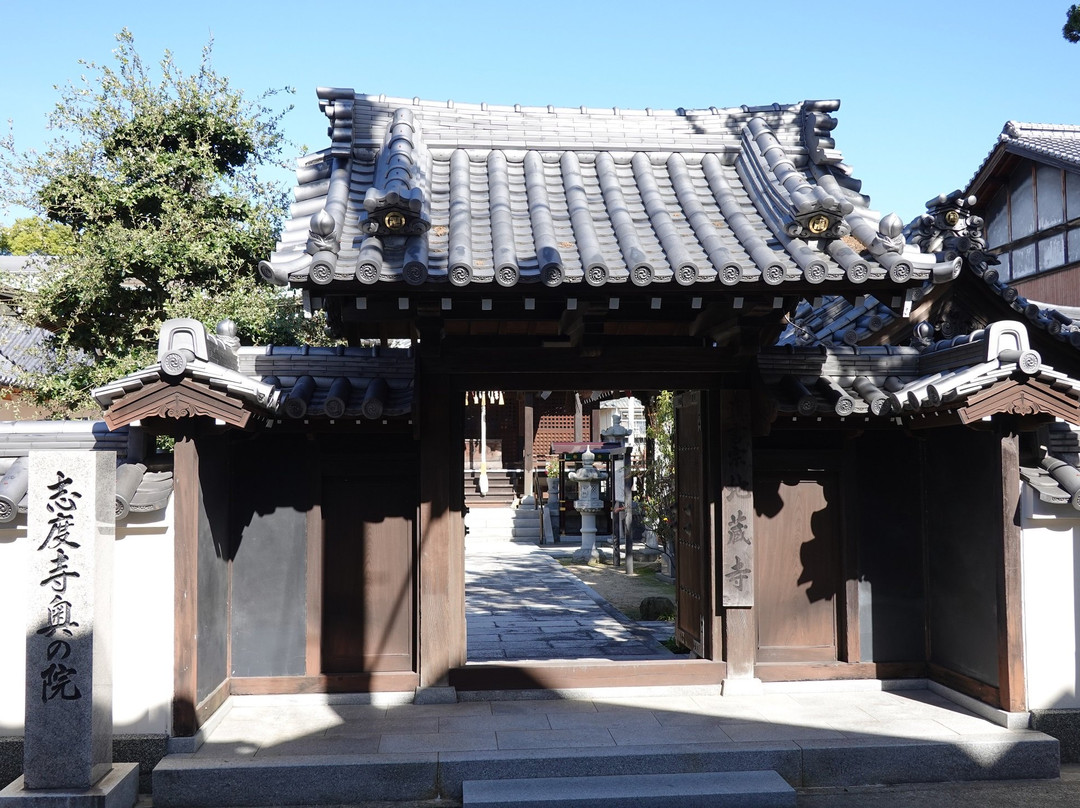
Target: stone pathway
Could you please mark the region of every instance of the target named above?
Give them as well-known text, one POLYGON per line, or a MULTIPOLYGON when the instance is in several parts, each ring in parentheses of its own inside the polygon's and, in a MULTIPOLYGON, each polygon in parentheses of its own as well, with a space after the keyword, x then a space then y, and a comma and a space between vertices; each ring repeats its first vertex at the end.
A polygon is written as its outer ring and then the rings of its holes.
MULTIPOLYGON (((652 774, 695 771, 774 770, 807 795, 805 805, 823 808, 963 804, 936 800, 934 790, 921 792, 926 802, 903 802, 900 787, 864 790, 857 799, 846 799, 849 787, 872 783, 920 780, 1054 778, 1058 769, 1058 744, 1032 730, 1009 730, 978 717, 938 693, 917 688, 918 681, 888 684, 872 682, 787 683, 767 686, 759 696, 720 696, 718 688, 667 688, 644 691, 599 691, 576 698, 538 698, 550 694, 520 693, 520 700, 478 701, 422 705, 405 703, 412 694, 261 696, 233 696, 207 728, 208 740, 195 754, 170 754, 154 772, 154 799, 159 808, 214 808, 218 806, 308 804, 352 805, 426 799, 438 790, 445 806, 460 805, 463 781, 517 777, 652 774), (890 802, 868 800, 883 791, 895 798, 890 802)), ((987 800, 979 805, 1070 804, 1045 801, 1005 803, 987 800)), ((1035 783, 1010 792, 1011 797, 1034 793, 1035 783)))
POLYGON ((655 638, 657 631, 671 635, 671 626, 642 626, 626 618, 570 572, 566 571, 547 551, 534 545, 508 542, 489 542, 466 549, 466 591, 467 657, 470 662, 570 659, 669 659, 675 656, 655 638))

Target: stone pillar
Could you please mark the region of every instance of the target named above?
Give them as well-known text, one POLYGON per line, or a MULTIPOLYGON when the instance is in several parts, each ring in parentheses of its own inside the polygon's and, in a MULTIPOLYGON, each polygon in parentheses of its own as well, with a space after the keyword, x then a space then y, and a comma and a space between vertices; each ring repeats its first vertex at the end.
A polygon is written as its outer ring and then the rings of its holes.
POLYGON ((30 803, 51 806, 107 805, 116 807, 133 805, 137 794, 137 764, 112 764, 112 647, 111 628, 112 560, 115 530, 115 454, 111 452, 41 452, 30 455, 29 482, 28 551, 31 557, 27 600, 26 697, 23 776, 0 792, 0 805, 30 803))

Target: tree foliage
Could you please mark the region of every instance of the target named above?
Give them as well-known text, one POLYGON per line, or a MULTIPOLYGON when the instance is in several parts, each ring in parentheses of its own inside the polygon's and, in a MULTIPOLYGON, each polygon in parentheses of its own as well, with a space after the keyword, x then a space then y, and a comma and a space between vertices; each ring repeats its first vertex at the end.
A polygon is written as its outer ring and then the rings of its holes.
POLYGON ((185 76, 168 51, 159 63, 159 75, 152 75, 139 56, 131 32, 118 33, 113 64, 80 63, 86 71, 79 82, 65 86, 50 118, 50 128, 59 133, 42 153, 18 154, 10 140, 0 162, 0 183, 7 200, 33 209, 75 234, 72 252, 52 264, 22 305, 31 321, 57 334, 58 357, 55 372, 34 380, 38 397, 61 406, 73 405, 95 386, 153 361, 160 322, 171 317, 194 317, 212 327, 219 319, 231 318, 246 342, 288 342, 311 337, 315 322, 305 319, 296 298, 257 281, 257 262, 270 254, 285 207, 284 187, 262 179, 266 166, 279 164, 285 140, 279 124, 284 113, 267 107, 272 91, 252 102, 212 68, 212 42, 204 48, 198 71, 185 76), (71 359, 73 355, 94 356, 93 367, 71 359))
POLYGON ((1066 21, 1063 27, 1062 32, 1063 37, 1068 41, 1072 43, 1080 42, 1080 8, 1075 3, 1067 9, 1066 16, 1066 21))
POLYGON ((674 414, 674 394, 670 391, 661 391, 651 398, 647 414, 646 436, 651 446, 651 452, 647 458, 644 492, 642 499, 645 525, 655 531, 665 547, 674 547, 677 498, 675 479, 674 414))
POLYGON ((66 226, 37 217, 31 216, 18 219, 10 226, 0 226, 0 254, 57 256, 70 254, 73 250, 74 242, 74 234, 66 226))

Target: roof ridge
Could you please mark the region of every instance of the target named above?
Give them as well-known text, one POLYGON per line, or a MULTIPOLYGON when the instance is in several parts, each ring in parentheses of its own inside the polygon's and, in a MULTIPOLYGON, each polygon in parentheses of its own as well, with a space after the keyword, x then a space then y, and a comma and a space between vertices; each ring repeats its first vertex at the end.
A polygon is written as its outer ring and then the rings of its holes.
POLYGON ((1002 132, 1003 137, 1017 139, 1037 133, 1046 134, 1075 134, 1080 135, 1080 125, 1070 124, 1058 124, 1031 122, 1022 122, 1011 120, 1004 125, 1002 132))
POLYGON ((450 99, 444 100, 422 99, 416 96, 410 98, 381 94, 362 93, 348 88, 321 87, 317 89, 317 96, 324 101, 339 99, 351 99, 359 103, 377 104, 389 107, 418 107, 422 109, 454 110, 468 113, 487 112, 530 114, 551 114, 556 115, 579 114, 595 116, 628 117, 652 116, 657 117, 684 117, 710 115, 742 115, 772 112, 798 112, 804 110, 830 112, 839 108, 840 102, 835 99, 814 100, 809 99, 791 103, 754 106, 741 105, 725 107, 712 106, 700 108, 679 107, 672 109, 606 107, 541 105, 499 104, 460 102, 450 99))

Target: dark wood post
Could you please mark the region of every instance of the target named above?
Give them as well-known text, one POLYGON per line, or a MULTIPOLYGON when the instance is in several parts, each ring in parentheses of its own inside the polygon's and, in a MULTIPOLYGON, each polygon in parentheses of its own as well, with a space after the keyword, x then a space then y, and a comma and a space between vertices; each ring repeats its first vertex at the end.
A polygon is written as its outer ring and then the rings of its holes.
POLYGON ((420 512, 419 516, 418 591, 419 678, 421 688, 449 686, 449 669, 464 665, 466 658, 464 587, 464 527, 462 507, 462 445, 454 439, 460 433, 461 395, 452 390, 448 375, 431 373, 430 363, 421 358, 419 386, 423 394, 416 399, 421 403, 417 412, 420 441, 420 512))
POLYGON ((180 737, 192 737, 197 730, 196 706, 197 696, 198 571, 199 475, 198 453, 193 438, 185 437, 176 439, 174 451, 175 508, 174 523, 174 602, 175 606, 174 645, 174 692, 172 708, 173 735, 180 737))
POLYGON ((999 695, 1002 709, 1014 711, 1026 711, 1026 689, 1024 673, 1022 622, 1020 497, 1019 438, 1014 434, 1004 434, 1000 438, 1001 456, 1001 489, 1003 560, 998 579, 999 695))

